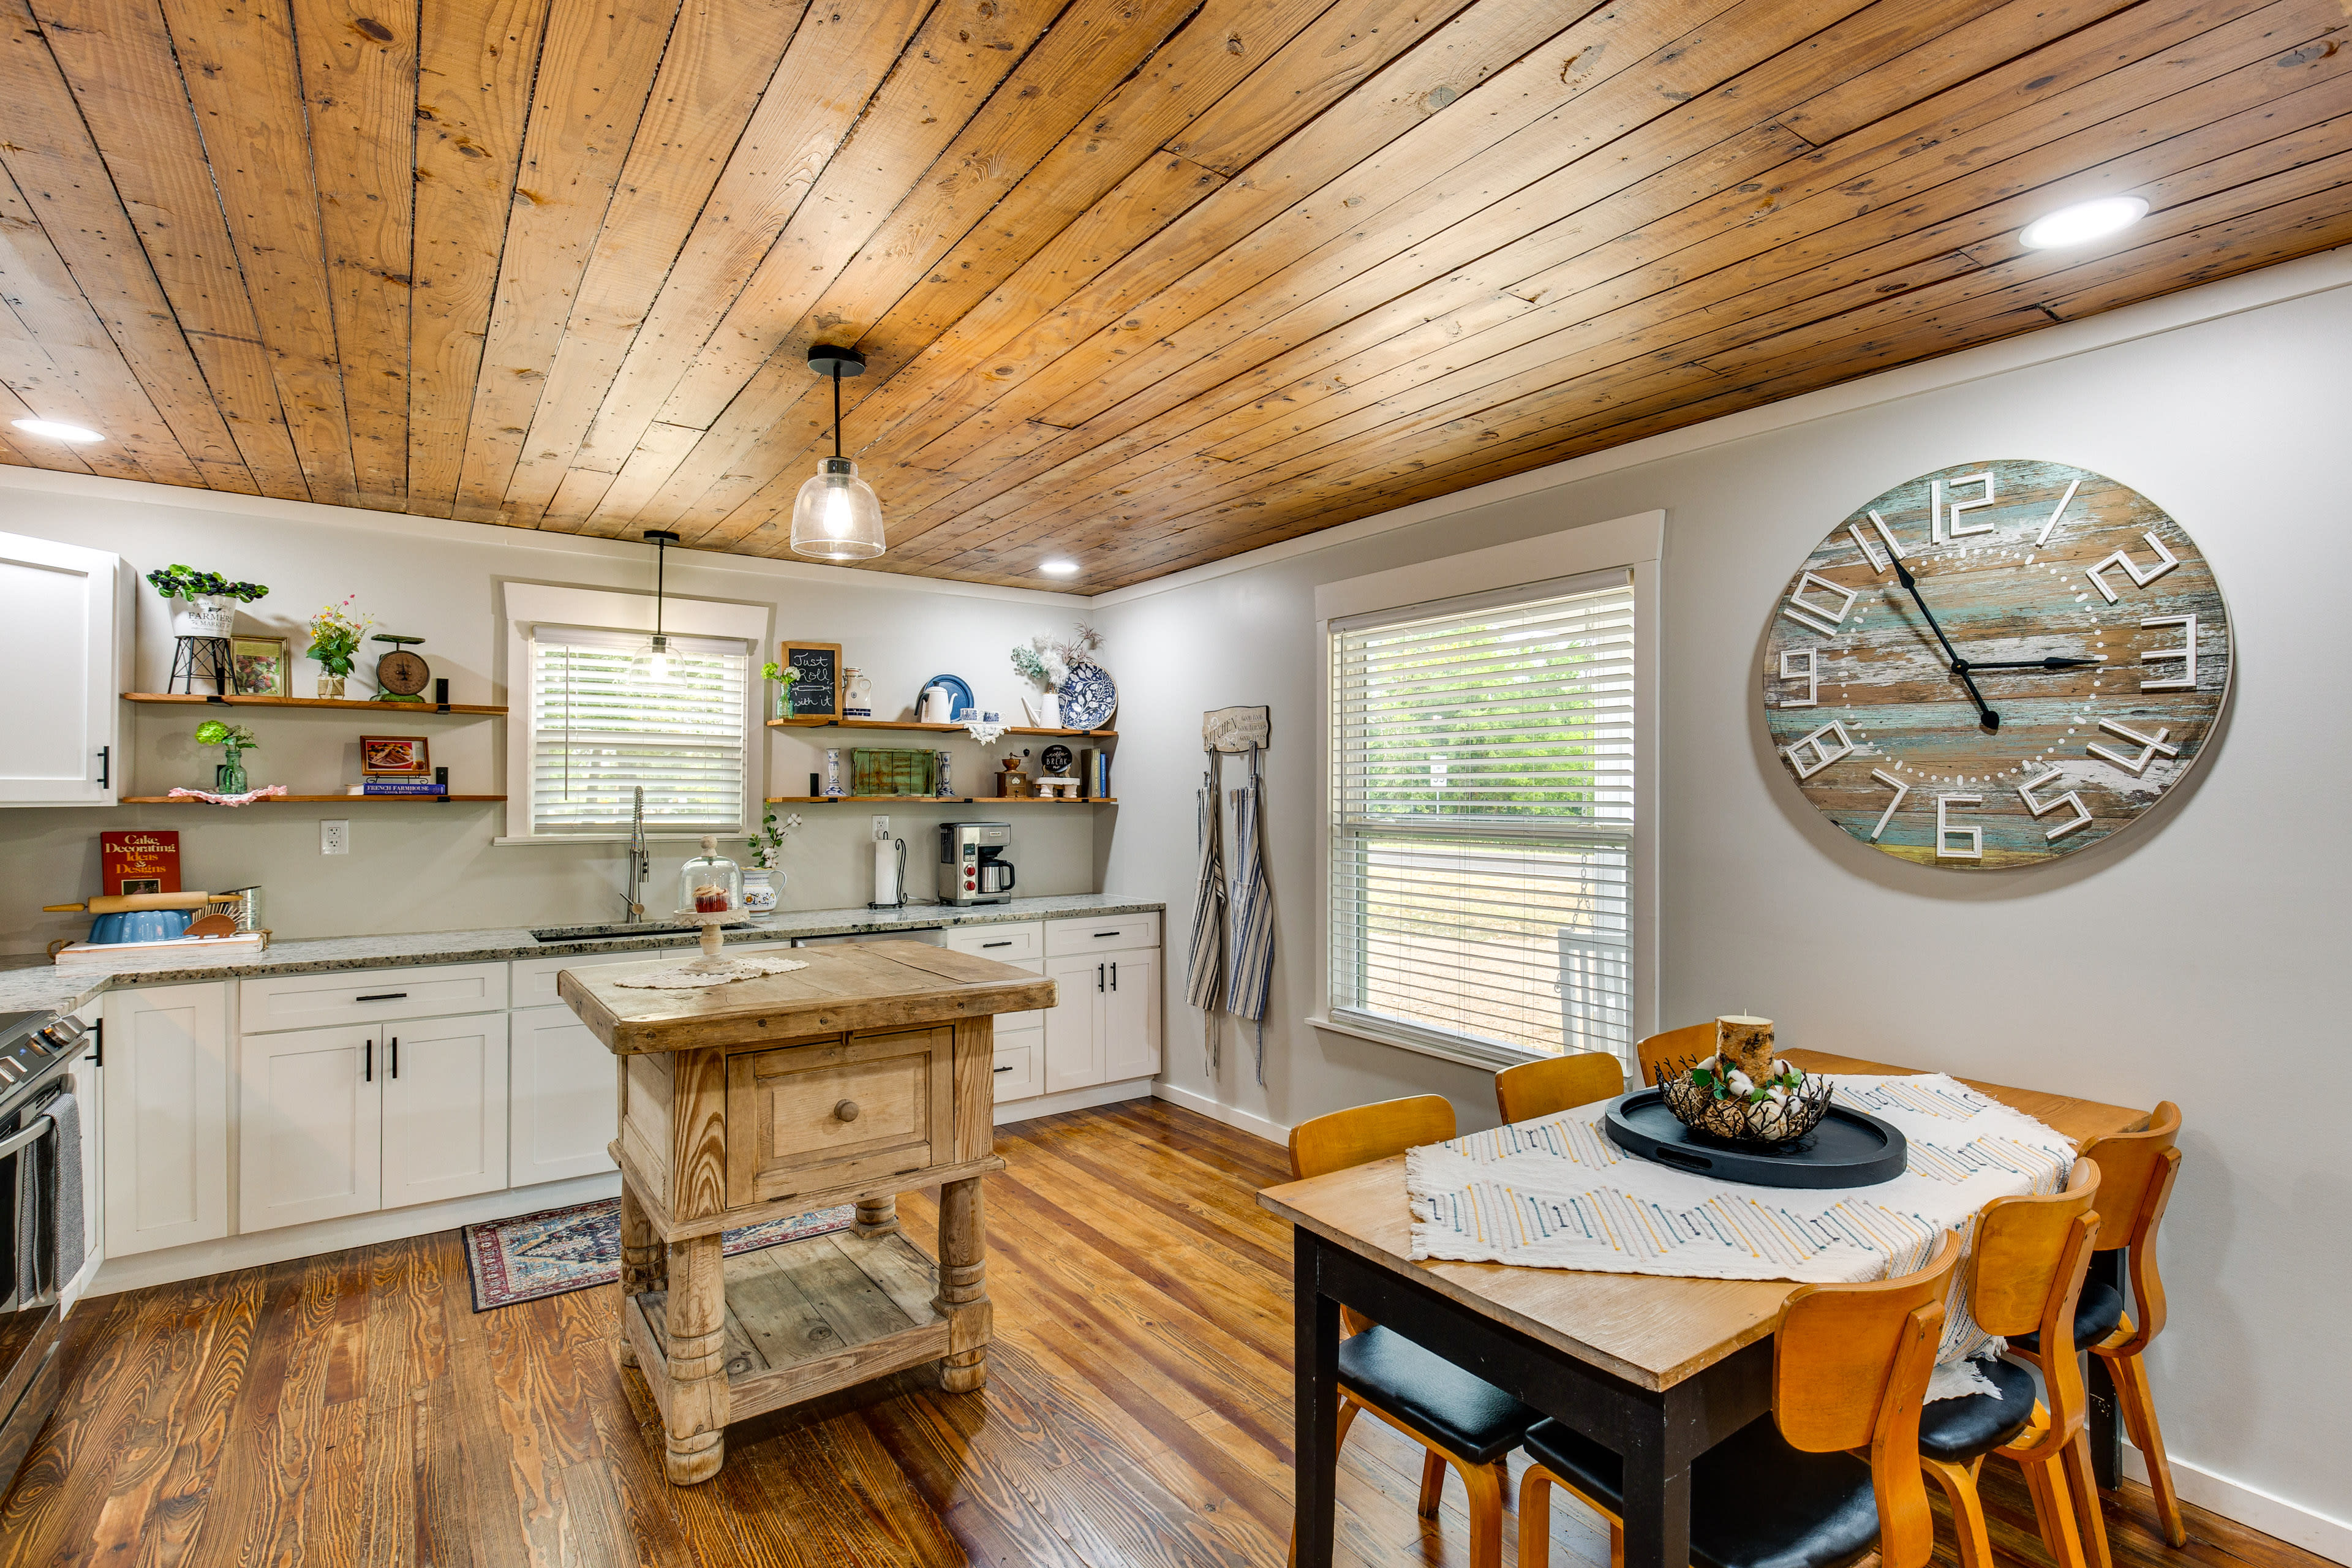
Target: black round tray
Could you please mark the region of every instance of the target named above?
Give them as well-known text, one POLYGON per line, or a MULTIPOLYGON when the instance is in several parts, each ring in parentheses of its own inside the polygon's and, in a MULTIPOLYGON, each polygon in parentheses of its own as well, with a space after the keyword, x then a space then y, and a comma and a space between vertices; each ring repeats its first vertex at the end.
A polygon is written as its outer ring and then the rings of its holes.
POLYGON ((1652 1087, 1613 1101, 1605 1113, 1606 1134, 1621 1148, 1666 1167, 1745 1184, 1792 1188, 1831 1189, 1870 1185, 1892 1180, 1906 1170, 1907 1154, 1906 1137, 1898 1129, 1869 1114, 1834 1104, 1807 1136, 1781 1144, 1737 1144, 1690 1130, 1665 1106, 1660 1090, 1652 1087))

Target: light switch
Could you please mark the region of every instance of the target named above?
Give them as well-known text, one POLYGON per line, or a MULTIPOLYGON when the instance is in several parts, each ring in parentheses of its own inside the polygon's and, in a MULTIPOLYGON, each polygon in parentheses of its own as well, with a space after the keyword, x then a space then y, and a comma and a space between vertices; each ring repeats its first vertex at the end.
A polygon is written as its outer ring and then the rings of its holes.
POLYGON ((350 840, 348 819, 325 819, 320 822, 320 854, 325 855, 348 855, 350 840))

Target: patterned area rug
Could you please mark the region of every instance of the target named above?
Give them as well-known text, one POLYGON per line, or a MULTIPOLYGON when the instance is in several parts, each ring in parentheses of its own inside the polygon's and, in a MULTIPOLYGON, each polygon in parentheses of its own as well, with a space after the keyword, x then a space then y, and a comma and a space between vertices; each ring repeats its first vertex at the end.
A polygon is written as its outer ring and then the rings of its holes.
MULTIPOLYGON (((462 1235, 476 1312, 617 1281, 619 1274, 618 1197, 464 1226, 462 1235)), ((845 1205, 724 1232, 723 1251, 728 1257, 847 1228, 854 1221, 854 1205, 845 1205)))

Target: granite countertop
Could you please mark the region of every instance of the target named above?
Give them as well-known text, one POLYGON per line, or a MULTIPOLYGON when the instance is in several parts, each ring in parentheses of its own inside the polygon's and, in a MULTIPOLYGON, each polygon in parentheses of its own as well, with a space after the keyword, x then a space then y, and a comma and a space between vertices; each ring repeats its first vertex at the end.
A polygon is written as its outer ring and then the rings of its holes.
MULTIPOLYGON (((473 963, 692 948, 698 939, 693 931, 555 942, 535 940, 528 927, 336 937, 276 942, 256 957, 193 965, 184 954, 154 953, 123 959, 119 967, 59 968, 39 954, 0 958, 0 1012, 39 1009, 72 1010, 110 987, 424 964, 473 963)), ((876 933, 938 927, 997 924, 1060 917, 1163 911, 1163 903, 1084 894, 1024 899, 977 906, 912 905, 890 911, 861 908, 775 912, 724 935, 728 942, 767 942, 809 936, 876 933)))

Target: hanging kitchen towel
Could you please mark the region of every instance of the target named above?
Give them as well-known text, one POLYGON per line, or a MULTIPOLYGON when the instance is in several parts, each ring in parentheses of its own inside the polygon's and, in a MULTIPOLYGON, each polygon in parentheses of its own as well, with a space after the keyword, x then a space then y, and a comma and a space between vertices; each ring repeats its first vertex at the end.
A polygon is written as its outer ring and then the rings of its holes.
POLYGON ((1204 1040, 1213 1076, 1219 1066, 1219 1037, 1214 1017, 1224 991, 1226 901, 1223 865, 1222 806, 1216 776, 1217 752, 1210 751, 1196 804, 1196 843, 1199 858, 1187 978, 1187 1001, 1203 1012, 1204 1040))
POLYGON ((1248 784, 1234 793, 1235 852, 1232 893, 1232 975, 1226 1008, 1237 1016, 1256 1022, 1255 1071, 1257 1083, 1265 1085, 1264 1016, 1269 996, 1274 940, 1273 911, 1265 862, 1259 748, 1251 747, 1248 784))
POLYGON ((58 1196, 56 1221, 58 1242, 57 1285, 61 1288, 79 1272, 85 1258, 85 1225, 80 1120, 78 1099, 70 1090, 58 1094, 44 1109, 57 1123, 57 1131, 50 1143, 55 1163, 54 1179, 58 1196))

